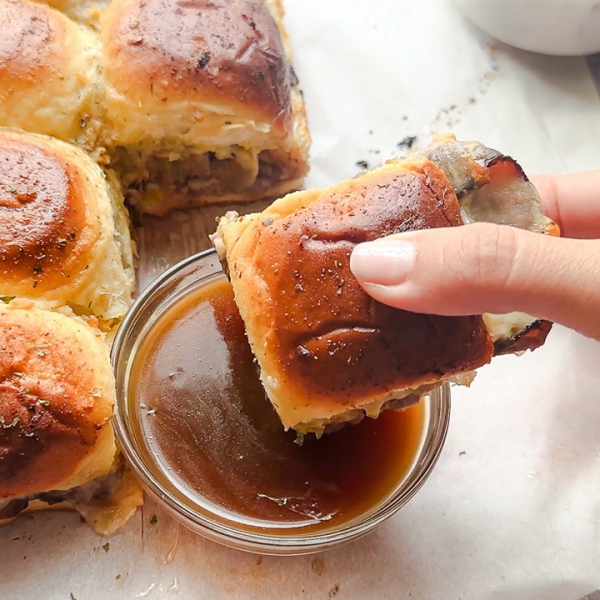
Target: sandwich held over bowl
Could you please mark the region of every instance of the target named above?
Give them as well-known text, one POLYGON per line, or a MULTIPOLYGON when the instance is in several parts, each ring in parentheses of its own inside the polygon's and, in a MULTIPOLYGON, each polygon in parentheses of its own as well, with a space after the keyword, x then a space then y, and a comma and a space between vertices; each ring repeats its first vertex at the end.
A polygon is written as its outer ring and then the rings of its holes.
POLYGON ((421 395, 446 381, 470 383, 474 370, 490 361, 493 355, 537 348, 544 342, 551 324, 523 314, 448 317, 410 313, 378 303, 364 292, 350 271, 350 255, 355 244, 410 230, 459 226, 478 221, 501 223, 558 236, 558 227, 543 215, 538 193, 514 160, 478 143, 460 143, 450 136, 436 140, 431 146, 325 189, 296 192, 278 200, 261 213, 240 217, 230 212, 220 220, 213 242, 229 276, 251 347, 259 364, 262 383, 284 426, 302 435, 313 431, 318 435, 367 416, 374 417, 387 408, 401 408, 418 401, 421 395))

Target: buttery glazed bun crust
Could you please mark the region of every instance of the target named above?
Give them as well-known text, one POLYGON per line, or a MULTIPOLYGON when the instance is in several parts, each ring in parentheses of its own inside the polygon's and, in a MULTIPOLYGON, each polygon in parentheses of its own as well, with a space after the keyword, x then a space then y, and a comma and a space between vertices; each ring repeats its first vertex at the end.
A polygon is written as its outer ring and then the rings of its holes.
POLYGON ((129 202, 141 211, 162 216, 175 209, 217 202, 243 202, 276 197, 300 188, 308 168, 309 136, 303 99, 290 64, 291 54, 280 0, 97 0, 50 0, 38 3, 27 0, 0 0, 0 125, 48 135, 82 146, 98 160, 118 171, 129 202))
POLYGON ((115 386, 105 341, 84 322, 62 314, 36 308, 30 303, 13 301, 10 305, 0 304, 0 430, 0 499, 15 497, 51 490, 66 489, 110 472, 116 452, 112 428, 109 424, 115 401, 115 386))
POLYGON ((412 314, 385 306, 371 299, 361 288, 349 269, 349 257, 355 244, 403 231, 462 224, 457 197, 442 172, 425 158, 408 161, 391 161, 381 168, 323 190, 300 192, 283 197, 261 213, 221 224, 220 228, 236 302, 245 322, 248 337, 260 365, 263 383, 286 428, 325 419, 375 401, 388 401, 397 397, 401 390, 436 383, 442 378, 470 371, 490 361, 493 346, 481 317, 442 317, 412 314))
MULTIPOLYGON (((242 119, 268 124, 280 138, 289 133, 291 109, 289 99, 291 73, 275 21, 261 0, 247 0, 239 3, 226 0, 114 0, 107 12, 103 26, 103 39, 105 71, 109 87, 109 114, 115 120, 116 139, 121 143, 140 142, 140 131, 134 131, 132 125, 116 122, 126 113, 143 107, 139 120, 146 120, 150 132, 157 133, 162 124, 156 115, 168 112, 171 105, 182 102, 187 109, 180 118, 182 125, 204 129, 202 109, 222 115, 235 115, 242 119)), ((185 129, 176 133, 185 135, 185 129)))
POLYGON ((50 138, 8 130, 0 130, 0 295, 18 296, 43 299, 71 305, 81 311, 94 313, 103 318, 110 319, 123 316, 130 303, 133 284, 133 268, 128 227, 118 212, 125 210, 116 190, 111 188, 99 167, 81 151, 65 143, 50 138), (115 217, 121 224, 121 231, 115 224, 115 217))
POLYGON ((97 38, 89 31, 48 6, 32 3, 25 0, 0 0, 0 122, 1 126, 16 127, 29 131, 46 134, 85 145, 93 145, 99 114, 99 44, 97 38))
POLYGON ((291 66, 291 51, 283 20, 283 8, 280 1, 244 0, 113 0, 101 21, 102 69, 106 82, 104 143, 113 166, 120 173, 128 201, 139 211, 162 216, 175 209, 221 202, 244 202, 277 197, 300 188, 308 169, 308 150, 310 141, 303 99, 291 66))

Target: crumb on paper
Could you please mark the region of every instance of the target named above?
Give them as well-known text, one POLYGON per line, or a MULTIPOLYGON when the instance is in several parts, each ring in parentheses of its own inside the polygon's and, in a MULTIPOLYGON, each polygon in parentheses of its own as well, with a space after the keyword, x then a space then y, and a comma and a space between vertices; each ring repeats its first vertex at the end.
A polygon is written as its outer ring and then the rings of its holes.
POLYGON ((150 525, 155 525, 158 521, 157 517, 158 516, 154 515, 150 518, 149 524, 150 522, 150 525))
POLYGON ((360 168, 366 170, 370 169, 369 168, 369 165, 367 161, 363 160, 359 160, 354 164, 360 168))
POLYGON ((489 65, 486 71, 479 77, 477 89, 472 91, 467 97, 457 102, 445 107, 441 108, 436 115, 430 125, 430 130, 432 134, 439 134, 455 127, 462 119, 463 114, 473 105, 477 102, 477 99, 485 96, 492 84, 498 77, 500 73, 500 67, 498 61, 499 49, 493 45, 482 44, 481 47, 488 52, 489 65))
POLYGON ((461 456, 466 455, 466 451, 462 450, 464 451, 460 451, 458 455, 461 456))
POLYGON ((321 557, 315 557, 311 562, 311 567, 312 571, 316 573, 317 575, 322 576, 325 570, 325 563, 323 558, 321 557))
POLYGON ((104 551, 108 553, 110 549, 110 546, 109 542, 107 542, 101 547, 105 550, 104 551))
POLYGON ((340 589, 340 585, 337 583, 329 590, 328 595, 328 599, 334 598, 338 594, 340 589))
POLYGON ((417 136, 405 136, 401 141, 396 144, 400 148, 405 148, 409 151, 413 146, 417 138, 417 136))

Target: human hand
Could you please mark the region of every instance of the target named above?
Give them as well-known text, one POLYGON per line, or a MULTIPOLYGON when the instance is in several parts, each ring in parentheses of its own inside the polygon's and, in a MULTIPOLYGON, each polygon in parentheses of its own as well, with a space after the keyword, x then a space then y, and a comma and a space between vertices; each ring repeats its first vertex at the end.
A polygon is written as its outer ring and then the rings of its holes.
POLYGON ((356 246, 351 257, 351 269, 365 291, 377 300, 395 307, 415 312, 454 316, 487 313, 500 314, 517 311, 562 324, 600 341, 600 238, 600 204, 600 170, 577 174, 531 178, 541 195, 544 212, 560 226, 563 238, 548 236, 508 227, 484 223, 471 224, 467 226, 407 232, 356 246))

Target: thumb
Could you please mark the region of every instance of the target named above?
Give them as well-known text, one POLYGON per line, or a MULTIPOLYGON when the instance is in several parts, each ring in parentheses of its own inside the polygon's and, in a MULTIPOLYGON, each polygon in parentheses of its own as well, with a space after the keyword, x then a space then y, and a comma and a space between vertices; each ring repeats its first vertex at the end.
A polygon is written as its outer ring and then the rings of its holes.
POLYGON ((486 312, 499 314, 516 311, 563 324, 591 337, 600 339, 600 240, 574 240, 553 237, 504 226, 480 223, 465 226, 408 232, 356 246, 351 257, 351 269, 361 285, 374 299, 395 307, 415 312, 445 315, 468 315, 486 312))

